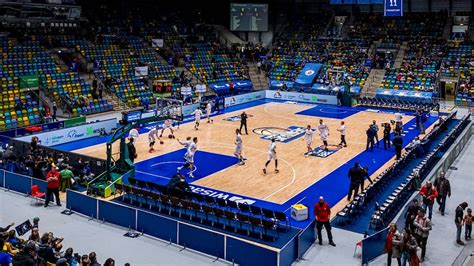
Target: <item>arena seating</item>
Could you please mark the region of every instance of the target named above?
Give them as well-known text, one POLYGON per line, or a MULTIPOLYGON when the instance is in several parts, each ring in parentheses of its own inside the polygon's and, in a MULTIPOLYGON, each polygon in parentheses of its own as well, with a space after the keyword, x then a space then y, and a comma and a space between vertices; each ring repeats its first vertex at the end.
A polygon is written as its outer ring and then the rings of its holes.
POLYGON ((240 233, 261 238, 267 240, 274 240, 278 238, 280 232, 283 232, 289 229, 289 219, 285 213, 249 205, 189 192, 177 192, 169 191, 167 187, 150 182, 141 181, 137 179, 129 178, 129 185, 115 183, 116 195, 121 195, 120 200, 126 203, 141 207, 146 207, 151 210, 175 216, 192 221, 196 221, 236 233, 240 233))
POLYGON ((474 45, 466 44, 461 44, 453 42, 449 51, 442 65, 441 70, 442 76, 451 78, 458 79, 458 85, 456 89, 456 104, 462 106, 474 106, 474 89, 471 82, 474 80, 474 67, 470 64, 474 56, 473 52, 474 50, 474 45))

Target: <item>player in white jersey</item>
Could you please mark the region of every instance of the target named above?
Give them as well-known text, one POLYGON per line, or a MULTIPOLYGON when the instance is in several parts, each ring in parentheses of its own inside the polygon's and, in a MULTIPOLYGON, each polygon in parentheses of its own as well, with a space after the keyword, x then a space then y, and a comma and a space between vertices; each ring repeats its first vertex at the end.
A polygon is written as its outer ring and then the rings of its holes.
POLYGON ((307 148, 307 152, 305 155, 307 158, 312 152, 312 146, 311 148, 314 138, 314 131, 312 130, 310 125, 308 125, 305 131, 304 140, 306 143, 307 148))
POLYGON ((243 157, 242 153, 243 143, 241 133, 239 129, 236 129, 235 132, 236 133, 235 148, 234 154, 239 160, 239 165, 244 165, 245 163, 246 158, 243 157))
POLYGON ((162 129, 159 137, 161 138, 162 137, 165 130, 168 129, 171 131, 171 135, 170 136, 169 134, 170 138, 174 138, 173 123, 174 122, 170 119, 166 119, 168 120, 165 120, 162 126, 162 129))
POLYGON ((178 173, 183 167, 189 169, 189 176, 192 178, 194 178, 193 174, 194 166, 194 157, 195 153, 197 150, 197 145, 198 141, 197 137, 194 137, 192 141, 186 142, 188 145, 187 150, 184 156, 185 162, 183 166, 179 167, 178 168, 178 173))
POLYGON ((132 138, 135 142, 138 139, 139 135, 138 129, 134 128, 130 130, 129 134, 129 138, 132 138))
POLYGON ((203 114, 203 112, 198 108, 191 114, 194 115, 195 119, 195 130, 198 130, 201 118, 201 117, 203 114))
POLYGON ((155 127, 150 130, 148 134, 149 146, 149 153, 153 153, 155 151, 154 149, 154 145, 156 141, 157 137, 161 144, 165 143, 158 137, 158 131, 157 127, 155 127))
POLYGON ((397 111, 394 115, 395 123, 403 124, 402 123, 403 115, 399 112, 401 111, 397 111))
POLYGON ((275 162, 275 173, 277 173, 279 172, 278 167, 278 162, 276 148, 276 144, 275 139, 272 139, 268 149, 268 159, 263 170, 263 173, 266 174, 267 172, 267 167, 273 159, 275 162))
POLYGON ((210 118, 212 111, 212 106, 210 101, 209 101, 206 106, 206 113, 207 119, 207 123, 213 123, 213 119, 210 118))
POLYGON ((328 142, 327 142, 329 135, 329 129, 325 123, 324 123, 322 119, 320 119, 319 122, 318 129, 320 136, 320 137, 322 141, 324 146, 324 150, 327 151, 328 151, 328 142))
POLYGON ((341 135, 341 143, 340 141, 339 146, 342 146, 347 147, 347 144, 345 138, 346 133, 346 129, 345 122, 343 121, 341 121, 341 125, 339 129, 336 130, 339 131, 341 135))

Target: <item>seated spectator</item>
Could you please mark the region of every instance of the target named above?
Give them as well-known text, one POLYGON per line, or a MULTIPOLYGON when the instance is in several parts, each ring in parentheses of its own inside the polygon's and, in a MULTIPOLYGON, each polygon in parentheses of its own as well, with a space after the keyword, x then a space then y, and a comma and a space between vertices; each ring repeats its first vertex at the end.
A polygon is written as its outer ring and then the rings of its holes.
POLYGON ((38 257, 39 256, 49 263, 56 263, 58 259, 53 248, 49 239, 49 234, 45 232, 41 238, 39 245, 38 253, 38 257))
POLYGON ((67 248, 69 249, 66 249, 63 259, 65 259, 69 266, 78 266, 78 260, 76 259, 72 248, 67 248))
MULTIPOLYGON (((12 262, 12 258, 11 258, 10 254, 7 253, 2 250, 0 250, 0 265, 3 266, 13 266, 12 262)), ((3 246, 4 244, 4 240, 2 239, 0 239, 0 246, 3 246)))
POLYGON ((90 266, 100 266, 102 265, 97 262, 97 257, 95 252, 92 252, 89 254, 90 266))
POLYGON ((38 243, 40 242, 39 228, 35 227, 33 229, 32 227, 31 234, 28 240, 31 241, 38 243))
POLYGON ((104 266, 115 266, 115 261, 111 258, 109 258, 104 262, 104 266))
POLYGON ((14 266, 24 266, 37 265, 41 265, 43 264, 43 260, 38 255, 37 257, 38 247, 34 242, 30 241, 23 247, 23 248, 19 253, 14 256, 12 261, 14 266))

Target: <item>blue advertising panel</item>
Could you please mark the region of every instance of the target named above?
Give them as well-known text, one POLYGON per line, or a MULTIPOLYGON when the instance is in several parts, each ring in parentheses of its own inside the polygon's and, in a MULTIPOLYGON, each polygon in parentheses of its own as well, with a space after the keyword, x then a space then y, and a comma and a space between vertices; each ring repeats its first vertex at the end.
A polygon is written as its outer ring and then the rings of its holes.
POLYGON ((313 82, 320 70, 322 66, 321 64, 311 63, 307 63, 301 71, 295 81, 296 84, 303 86, 311 86, 313 82))
POLYGON ((403 0, 385 0, 384 3, 384 16, 388 16, 392 17, 403 16, 403 0))

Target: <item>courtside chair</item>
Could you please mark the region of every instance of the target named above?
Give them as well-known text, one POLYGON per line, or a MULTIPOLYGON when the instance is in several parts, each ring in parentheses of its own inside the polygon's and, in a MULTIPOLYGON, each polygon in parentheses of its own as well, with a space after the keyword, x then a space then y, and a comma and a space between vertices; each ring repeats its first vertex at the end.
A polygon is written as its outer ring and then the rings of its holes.
POLYGON ((43 192, 41 192, 38 185, 33 185, 31 188, 31 192, 32 200, 35 200, 35 204, 38 204, 38 202, 40 199, 44 199, 46 194, 43 192))

